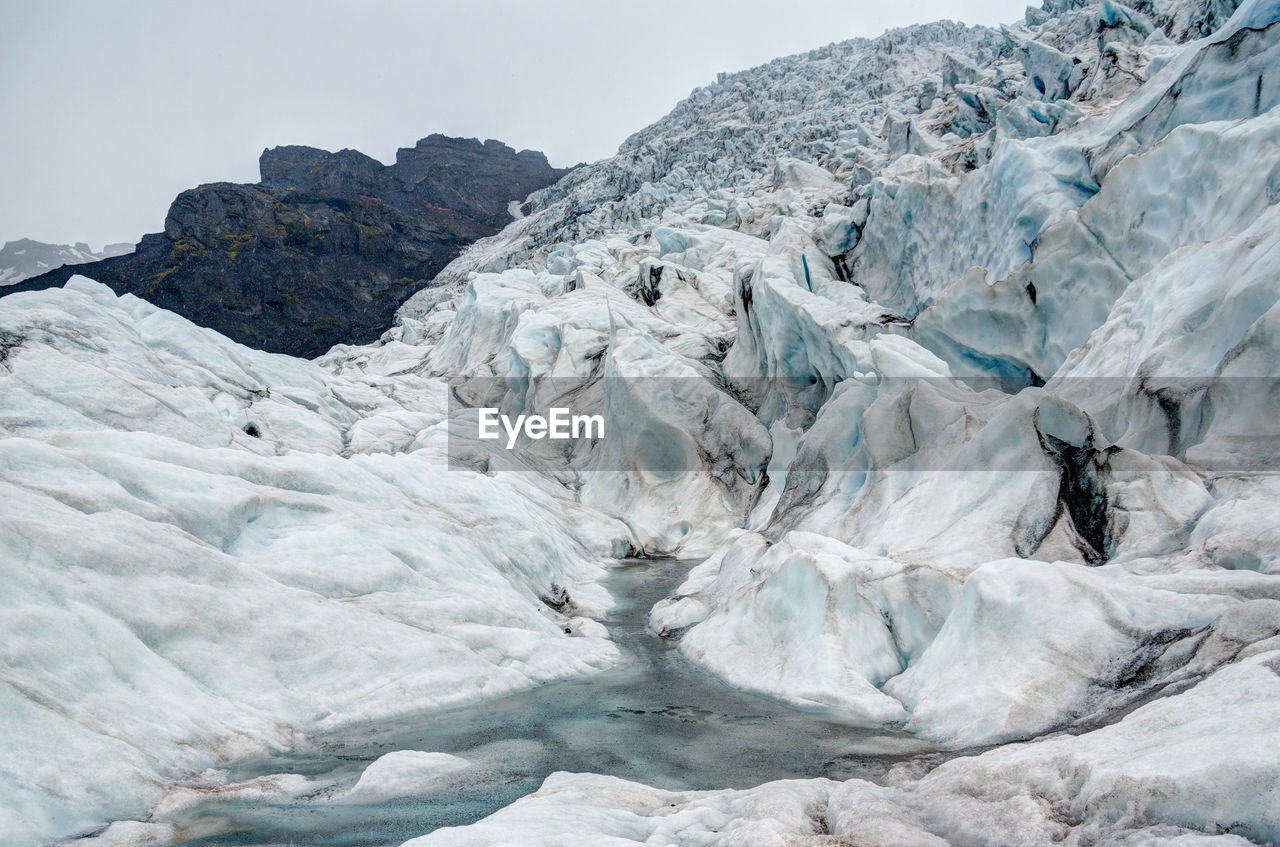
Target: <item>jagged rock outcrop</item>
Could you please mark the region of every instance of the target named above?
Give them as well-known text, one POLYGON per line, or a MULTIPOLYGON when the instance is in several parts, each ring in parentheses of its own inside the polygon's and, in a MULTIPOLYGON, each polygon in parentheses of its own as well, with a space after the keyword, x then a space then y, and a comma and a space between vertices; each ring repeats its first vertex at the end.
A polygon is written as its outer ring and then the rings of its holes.
POLYGON ((542 153, 515 150, 500 142, 431 135, 400 151, 390 167, 354 150, 331 152, 303 146, 276 147, 261 154, 259 185, 215 183, 182 192, 171 205, 163 233, 145 235, 131 255, 53 271, 7 289, 5 293, 61 285, 75 272, 97 280, 118 292, 134 294, 248 345, 265 350, 309 357, 323 353, 335 344, 371 342, 390 325, 397 306, 425 285, 469 243, 496 232, 512 219, 511 204, 554 182, 567 171, 551 167, 542 153))

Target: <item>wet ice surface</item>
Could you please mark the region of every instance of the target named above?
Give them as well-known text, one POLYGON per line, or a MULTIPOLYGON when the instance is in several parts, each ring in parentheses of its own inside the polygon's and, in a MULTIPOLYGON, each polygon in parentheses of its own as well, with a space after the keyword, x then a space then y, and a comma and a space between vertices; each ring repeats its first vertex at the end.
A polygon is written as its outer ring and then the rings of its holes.
POLYGON ((634 560, 620 563, 609 584, 619 602, 606 620, 611 634, 629 658, 622 666, 587 679, 542 686, 527 692, 450 711, 437 711, 319 741, 317 752, 241 763, 229 775, 234 782, 281 772, 311 777, 318 789, 298 801, 265 802, 213 797, 179 815, 176 821, 191 836, 183 845, 246 844, 382 845, 399 843, 442 827, 469 824, 538 789, 546 775, 558 771, 605 773, 673 790, 746 787, 781 778, 877 778, 892 764, 905 758, 916 742, 850 727, 730 688, 685 660, 670 642, 645 630, 647 611, 681 581, 693 562, 674 560, 634 560), (431 785, 411 798, 371 805, 347 802, 342 797, 372 760, 396 750, 437 751, 469 760, 473 767, 431 785))

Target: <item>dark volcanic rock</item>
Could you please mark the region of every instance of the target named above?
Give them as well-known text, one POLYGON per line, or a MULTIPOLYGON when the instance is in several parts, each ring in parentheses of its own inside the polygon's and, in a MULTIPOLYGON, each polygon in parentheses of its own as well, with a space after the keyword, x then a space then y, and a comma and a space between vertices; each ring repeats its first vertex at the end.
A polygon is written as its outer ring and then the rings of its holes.
POLYGON ((388 328, 399 304, 425 286, 464 246, 499 229, 512 219, 507 206, 556 180, 567 171, 552 168, 541 153, 514 150, 504 144, 432 135, 397 153, 397 162, 389 167, 352 149, 335 153, 293 145, 264 151, 260 160, 261 184, 214 183, 183 192, 171 205, 162 234, 145 235, 133 254, 56 270, 3 289, 3 294, 59 285, 76 272, 100 281, 119 293, 131 293, 253 347, 308 357, 323 353, 336 343, 366 343, 388 328))

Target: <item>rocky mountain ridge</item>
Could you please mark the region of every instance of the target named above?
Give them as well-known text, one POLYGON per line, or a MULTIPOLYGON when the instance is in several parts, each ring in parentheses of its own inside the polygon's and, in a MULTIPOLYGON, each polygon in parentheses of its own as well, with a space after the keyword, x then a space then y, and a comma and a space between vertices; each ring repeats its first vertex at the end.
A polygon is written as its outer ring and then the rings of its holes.
POLYGON ((567 173, 551 167, 541 153, 515 150, 499 142, 431 135, 399 153, 390 167, 352 149, 334 153, 304 146, 277 147, 264 151, 260 159, 261 182, 254 185, 215 183, 182 192, 169 208, 163 233, 145 235, 132 254, 36 276, 6 293, 63 284, 73 273, 89 276, 122 293, 134 294, 248 345, 273 352, 315 357, 336 344, 373 341, 390 323, 396 308, 410 295, 422 289, 468 243, 499 230, 512 217, 509 206, 567 173))

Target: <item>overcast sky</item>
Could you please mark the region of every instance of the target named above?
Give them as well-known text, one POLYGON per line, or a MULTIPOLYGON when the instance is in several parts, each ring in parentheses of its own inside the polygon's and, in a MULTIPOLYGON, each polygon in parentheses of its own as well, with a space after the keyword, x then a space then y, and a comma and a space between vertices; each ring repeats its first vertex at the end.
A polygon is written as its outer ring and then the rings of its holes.
POLYGON ((515 147, 543 150, 559 166, 610 156, 628 135, 666 114, 678 100, 722 71, 735 71, 853 36, 875 36, 887 28, 943 18, 990 24, 1018 19, 1027 0, 922 0, 890 4, 852 0, 594 0, 476 0, 248 2, 0 0, 0 242, 26 237, 53 243, 135 241, 145 232, 160 231, 169 203, 179 191, 207 181, 257 181, 257 158, 264 147, 286 144, 357 149, 390 163, 395 150, 433 132, 501 140, 515 147))

